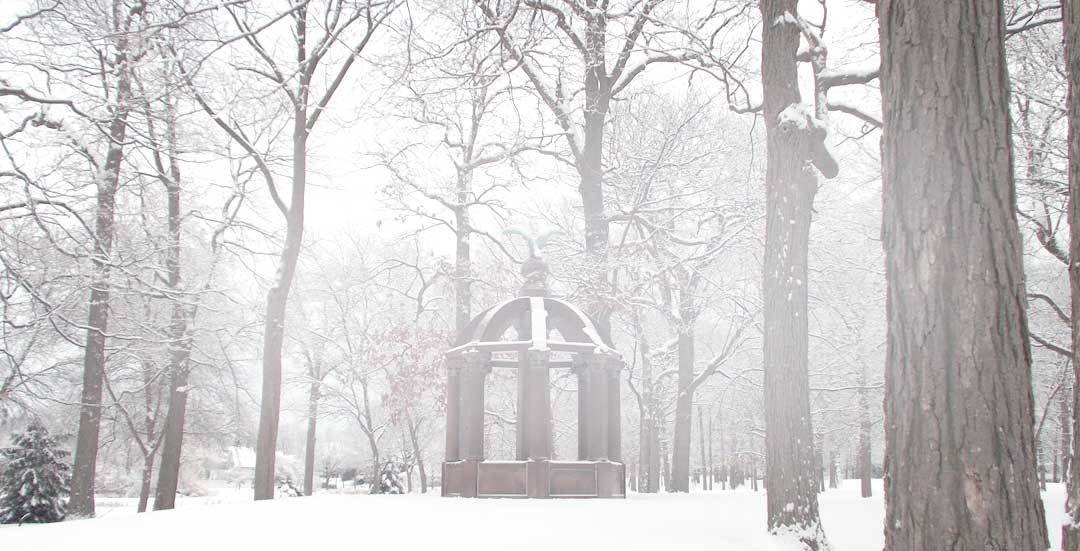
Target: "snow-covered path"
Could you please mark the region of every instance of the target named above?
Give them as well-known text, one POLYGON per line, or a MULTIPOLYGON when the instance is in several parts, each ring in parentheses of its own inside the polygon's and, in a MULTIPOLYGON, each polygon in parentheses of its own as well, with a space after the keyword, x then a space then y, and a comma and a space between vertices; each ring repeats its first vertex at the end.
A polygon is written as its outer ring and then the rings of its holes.
MULTIPOLYGON (((415 549, 517 551, 549 551, 573 549, 787 551, 793 546, 766 534, 764 493, 741 490, 681 495, 631 495, 627 500, 555 500, 549 501, 444 499, 434 496, 323 495, 255 503, 188 504, 176 510, 139 515, 104 509, 100 518, 36 526, 0 526, 0 549, 7 551, 68 551, 72 549, 121 551, 170 550, 199 551, 250 549, 266 550, 415 549)), ((843 488, 821 494, 823 521, 835 551, 868 551, 882 549, 880 480, 873 498, 860 499, 857 481, 847 481, 843 488)), ((1063 513, 1064 490, 1060 485, 1052 485, 1044 496, 1052 540, 1057 540, 1063 513)))

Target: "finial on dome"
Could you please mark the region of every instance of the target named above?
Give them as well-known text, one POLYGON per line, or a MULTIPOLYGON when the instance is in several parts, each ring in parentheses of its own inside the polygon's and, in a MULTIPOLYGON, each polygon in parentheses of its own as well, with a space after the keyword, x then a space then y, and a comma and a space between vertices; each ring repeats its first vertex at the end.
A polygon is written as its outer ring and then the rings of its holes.
POLYGON ((527 229, 515 226, 504 231, 508 235, 518 235, 525 239, 528 249, 528 255, 522 265, 521 270, 523 281, 520 294, 524 296, 548 296, 547 278, 548 266, 541 256, 541 250, 555 234, 562 233, 559 229, 553 228, 537 231, 533 228, 527 229))
POLYGON ((541 258, 537 256, 531 256, 523 262, 521 269, 521 274, 523 278, 523 282, 520 292, 520 296, 536 296, 541 297, 548 296, 548 288, 547 281, 548 267, 545 261, 541 258))

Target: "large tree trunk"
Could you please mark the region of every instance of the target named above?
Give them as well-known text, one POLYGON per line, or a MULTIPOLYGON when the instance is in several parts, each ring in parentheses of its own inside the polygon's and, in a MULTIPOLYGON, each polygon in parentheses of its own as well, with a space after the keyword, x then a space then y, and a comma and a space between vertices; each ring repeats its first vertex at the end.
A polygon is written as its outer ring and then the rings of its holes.
POLYGON ((307 431, 306 435, 303 492, 304 496, 312 496, 313 488, 315 464, 316 439, 318 410, 318 403, 320 395, 320 382, 316 373, 311 373, 312 379, 310 383, 308 417, 307 431))
POLYGON ((862 420, 860 428, 860 435, 858 445, 858 466, 861 485, 861 497, 865 498, 872 497, 872 485, 871 487, 872 465, 869 421, 862 420))
MULTIPOLYGON (((189 359, 193 343, 189 330, 190 320, 181 296, 181 235, 182 227, 180 174, 174 151, 170 151, 170 172, 166 189, 168 206, 169 249, 166 264, 169 290, 175 293, 168 333, 169 339, 169 373, 170 385, 168 406, 163 431, 162 455, 154 501, 153 510, 174 509, 179 474, 188 391, 189 359)), ((175 120, 170 112, 169 126, 170 148, 175 146, 175 120)))
POLYGON ((129 67, 127 30, 117 37, 115 66, 119 73, 115 94, 115 102, 109 128, 109 145, 105 163, 97 180, 97 208, 95 222, 95 248, 92 260, 95 276, 91 288, 88 312, 86 344, 84 354, 80 417, 73 464, 68 514, 73 517, 91 517, 95 514, 94 493, 105 366, 105 351, 109 314, 110 287, 109 278, 114 232, 115 207, 132 93, 131 72, 129 67))
MULTIPOLYGON (((667 453, 667 447, 664 442, 657 438, 657 447, 660 456, 660 472, 663 476, 664 485, 664 489, 671 489, 672 485, 672 473, 670 457, 667 453)), ((653 454, 657 454, 658 452, 654 450, 653 454)))
POLYGON ((600 333, 605 338, 611 337, 608 268, 609 226, 604 207, 603 174, 603 147, 605 124, 608 115, 612 82, 608 77, 606 62, 606 16, 598 16, 587 19, 585 35, 586 51, 585 55, 586 67, 584 87, 585 103, 583 116, 584 122, 584 139, 580 157, 577 161, 577 168, 580 177, 579 190, 582 200, 585 228, 585 244, 587 264, 593 288, 587 295, 589 299, 588 310, 596 322, 600 333))
POLYGON ((824 436, 819 434, 816 439, 815 450, 815 461, 817 477, 817 489, 819 493, 825 491, 825 467, 823 450, 824 448, 824 436))
MULTIPOLYGON (((273 499, 275 486, 275 462, 281 397, 282 355, 286 306, 301 247, 304 227, 304 204, 306 181, 306 162, 307 122, 306 107, 299 105, 294 114, 292 183, 291 198, 287 214, 286 239, 279 261, 277 276, 268 292, 264 333, 262 365, 262 385, 259 428, 257 440, 254 495, 256 500, 273 499)), ((305 82, 300 88, 308 88, 305 82)))
POLYGON ((699 406, 699 432, 702 480, 702 490, 709 490, 709 482, 711 479, 711 473, 709 470, 705 435, 704 412, 699 406))
POLYGON ((865 366, 860 376, 859 404, 860 416, 860 422, 858 448, 858 466, 861 483, 861 496, 865 498, 872 497, 871 477, 872 473, 871 423, 870 418, 869 401, 867 396, 865 370, 865 366))
POLYGON ((181 304, 177 303, 174 307, 172 323, 170 330, 170 394, 164 427, 161 464, 159 470, 153 510, 174 509, 179 476, 188 391, 187 385, 189 368, 188 361, 192 347, 191 337, 188 333, 186 315, 181 304))
POLYGON ((1069 408, 1069 404, 1071 393, 1071 385, 1067 385, 1059 394, 1058 398, 1059 412, 1060 437, 1058 450, 1061 468, 1061 483, 1067 479, 1068 466, 1071 459, 1070 449, 1071 445, 1071 420, 1069 408))
MULTIPOLYGON (((1080 0, 1065 0, 1062 5, 1065 41, 1065 58, 1069 85, 1067 104, 1069 127, 1068 145, 1069 202, 1068 213, 1070 228, 1070 259, 1080 259, 1080 84, 1076 83, 1080 75, 1080 0)), ((1063 551, 1080 551, 1080 460, 1080 401, 1080 262, 1071 262, 1068 269, 1071 292, 1072 350, 1072 436, 1071 440, 1072 460, 1068 462, 1068 494, 1066 506, 1068 519, 1063 528, 1063 551)))
POLYGON ((832 451, 829 456, 829 488, 834 489, 838 488, 838 478, 837 465, 835 451, 832 451))
POLYGON ((144 462, 142 470, 141 477, 139 500, 137 506, 137 512, 142 513, 147 510, 152 480, 152 476, 154 460, 154 452, 144 455, 144 462))
POLYGON ((460 338, 464 329, 471 319, 471 284, 472 280, 471 267, 471 228, 467 204, 469 191, 467 187, 459 187, 458 201, 460 206, 455 209, 456 227, 456 242, 454 287, 455 301, 454 312, 456 337, 460 338))
POLYGON ((689 477, 690 465, 693 391, 691 387, 694 376, 694 338, 692 325, 684 318, 680 324, 678 336, 678 360, 679 364, 677 380, 678 390, 673 437, 672 472, 671 486, 667 490, 677 492, 689 492, 690 476, 689 477))
POLYGON ((640 491, 644 493, 656 493, 658 484, 657 474, 652 461, 655 448, 655 432, 648 407, 647 405, 641 409, 639 417, 639 449, 640 491))
POLYGON ((369 446, 371 453, 373 467, 372 480, 369 492, 371 494, 376 494, 381 493, 381 460, 379 452, 378 443, 372 434, 368 434, 369 446))
POLYGON ((660 426, 655 398, 651 399, 655 401, 650 406, 647 422, 648 436, 649 441, 648 449, 647 486, 646 491, 649 493, 658 493, 661 488, 661 481, 663 476, 662 467, 662 449, 660 439, 660 426))
MULTIPOLYGON (((154 460, 157 450, 155 435, 157 423, 157 416, 159 403, 155 403, 155 399, 159 399, 157 387, 154 380, 155 374, 155 367, 149 359, 143 359, 142 364, 142 386, 144 401, 143 421, 145 436, 145 442, 140 445, 143 458, 139 499, 137 506, 137 512, 141 513, 146 512, 152 483, 154 460)), ((147 318, 150 314, 150 305, 148 301, 147 306, 147 318)))
POLYGON ((817 175, 807 162, 813 158, 813 142, 806 125, 781 124, 781 114, 798 115, 801 111, 796 58, 800 37, 797 26, 784 22, 797 12, 797 0, 761 0, 760 5, 764 23, 762 27, 762 77, 767 138, 766 207, 767 212, 764 269, 764 381, 766 436, 766 473, 769 530, 776 533, 794 530, 809 549, 819 549, 827 545, 820 524, 817 495, 817 477, 809 401, 807 299, 807 258, 812 204, 818 186, 817 175))
POLYGON ((716 472, 714 464, 713 447, 713 438, 714 434, 713 429, 713 419, 711 415, 708 422, 707 439, 707 450, 708 480, 709 478, 708 490, 713 490, 716 479, 716 472))
POLYGON ((641 402, 639 412, 639 468, 640 472, 639 491, 643 493, 655 493, 659 491, 659 453, 658 432, 654 399, 653 374, 652 370, 650 344, 645 335, 639 319, 635 317, 634 326, 642 363, 641 390, 641 402))
POLYGON ((1048 548, 1046 525, 1038 488, 1030 360, 1021 251, 1011 159, 1008 87, 1003 46, 1004 29, 1001 0, 929 3, 915 0, 883 0, 879 3, 883 110, 883 237, 886 256, 888 338, 887 342, 885 412, 886 419, 885 546, 886 550, 992 549, 1031 550, 1048 548))

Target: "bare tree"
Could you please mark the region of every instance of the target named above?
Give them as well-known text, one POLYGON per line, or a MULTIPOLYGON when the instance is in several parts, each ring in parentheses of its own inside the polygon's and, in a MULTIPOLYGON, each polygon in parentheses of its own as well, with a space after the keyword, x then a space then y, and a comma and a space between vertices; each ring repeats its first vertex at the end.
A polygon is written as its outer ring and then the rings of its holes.
POLYGON ((489 26, 496 33, 513 67, 525 74, 534 91, 553 117, 570 153, 567 161, 577 173, 585 223, 584 237, 587 275, 591 278, 583 292, 589 313, 598 321, 600 331, 609 336, 610 328, 609 221, 605 212, 604 175, 604 147, 611 106, 649 66, 659 64, 683 64, 704 68, 725 82, 735 95, 740 85, 733 75, 733 66, 746 50, 742 41, 723 42, 743 20, 750 4, 738 2, 715 2, 700 12, 682 10, 659 0, 623 4, 573 0, 521 0, 508 5, 484 0, 473 0, 489 26))
POLYGON ((886 373, 886 549, 945 549, 966 548, 1045 549, 1048 545, 1044 513, 1037 482, 1031 373, 1015 190, 1011 167, 1008 99, 1001 2, 996 0, 931 5, 903 0, 886 0, 878 4, 882 54, 884 219, 883 227, 888 287, 888 335, 886 373))
POLYGON ((872 496, 871 478, 872 474, 872 461, 871 448, 872 440, 871 425, 871 415, 866 384, 865 365, 860 373, 859 406, 860 415, 857 462, 860 480, 861 497, 867 498, 872 496))
MULTIPOLYGON (((138 448, 143 460, 137 509, 140 513, 146 511, 149 499, 152 480, 154 462, 161 445, 164 432, 162 428, 163 405, 166 399, 161 382, 163 370, 144 352, 122 354, 127 357, 127 362, 136 366, 137 375, 135 391, 125 391, 119 395, 113 389, 112 375, 106 374, 104 384, 114 407, 120 414, 138 448), (136 403, 129 407, 123 398, 126 393, 135 398, 136 403)), ((149 301, 146 302, 149 310, 149 301)), ((115 357, 110 359, 116 361, 115 357)))
POLYGON ((99 276, 91 288, 87 318, 87 334, 83 370, 82 395, 78 435, 73 462, 73 471, 69 512, 76 516, 94 516, 94 492, 105 363, 105 344, 108 327, 110 288, 109 280, 110 256, 112 251, 116 197, 127 131, 127 120, 132 108, 132 55, 131 32, 144 6, 140 3, 130 4, 114 0, 110 20, 114 39, 106 59, 115 78, 110 88, 113 99, 108 127, 109 148, 102 166, 99 181, 94 235, 96 243, 93 263, 99 276))
MULTIPOLYGON (((741 133, 740 120, 726 120, 723 114, 709 107, 714 104, 708 97, 696 98, 700 91, 693 86, 682 99, 647 91, 611 109, 612 125, 607 133, 608 169, 606 180, 610 228, 614 233, 611 250, 612 280, 618 291, 612 298, 618 306, 616 321, 625 313, 629 336, 635 340, 641 353, 640 371, 636 357, 627 379, 640 408, 641 468, 659 464, 646 459, 656 447, 649 443, 660 434, 651 424, 659 421, 668 396, 654 392, 661 386, 655 378, 675 378, 671 491, 689 491, 691 410, 695 392, 741 350, 750 317, 725 289, 733 283, 721 265, 749 240, 750 229, 760 225, 759 203, 739 193, 737 183, 748 181, 752 163, 740 151, 741 144, 721 135, 741 133), (712 315, 722 318, 728 333, 722 328, 705 339, 706 350, 711 344, 716 355, 708 362, 696 362, 698 320, 712 315), (672 338, 652 348, 644 330, 656 316, 672 338), (668 357, 678 365, 668 370, 668 357), (732 132, 717 132, 722 127, 732 132)), ((587 288, 588 280, 574 282, 587 288)))
MULTIPOLYGON (((106 359, 106 342, 109 335, 109 311, 117 197, 128 134, 128 118, 134 107, 133 69, 145 47, 141 39, 146 28, 145 3, 115 0, 103 5, 74 4, 69 6, 42 3, 35 12, 26 40, 42 48, 28 63, 35 64, 43 74, 66 74, 72 70, 71 58, 60 60, 66 54, 95 52, 99 62, 93 68, 85 67, 96 80, 83 90, 77 85, 65 89, 78 99, 52 98, 28 88, 20 88, 5 81, 0 84, 0 95, 13 96, 42 105, 66 105, 99 134, 89 139, 105 141, 103 153, 89 143, 74 146, 92 169, 96 201, 92 224, 85 222, 77 213, 73 213, 89 236, 89 246, 67 249, 50 239, 65 254, 90 258, 93 270, 85 324, 77 324, 85 333, 79 426, 74 459, 69 514, 73 516, 94 516, 94 485, 98 453, 106 359)), ((42 112, 19 126, 44 125, 59 129, 63 124, 42 112)), ((17 169, 13 175, 28 185, 33 179, 17 169)), ((30 211, 36 214, 37 199, 28 194, 30 211)), ((29 20, 21 17, 4 32, 29 20)), ((56 208, 67 203, 49 202, 56 208)), ((12 159, 10 150, 5 150, 8 160, 12 159)))
MULTIPOLYGON (((228 231, 235 227, 239 211, 244 202, 244 186, 250 177, 234 175, 233 189, 224 196, 218 218, 212 220, 208 246, 210 258, 208 264, 203 266, 201 281, 186 282, 184 271, 192 272, 196 262, 182 255, 185 232, 185 200, 194 203, 191 182, 183 180, 181 172, 184 151, 180 142, 182 132, 180 112, 184 105, 181 101, 181 83, 176 78, 179 63, 165 51, 157 83, 162 90, 157 102, 161 106, 156 110, 144 96, 145 128, 144 133, 154 178, 164 187, 166 224, 163 267, 158 277, 165 282, 165 289, 159 292, 170 301, 171 309, 167 326, 164 331, 167 344, 168 403, 164 421, 161 459, 153 506, 157 510, 173 508, 179 480, 192 362, 197 320, 201 308, 211 291, 223 251, 222 242, 228 231)), ((175 50, 177 40, 170 35, 167 44, 175 50)))
MULTIPOLYGON (((371 1, 356 4, 343 0, 328 0, 319 7, 306 2, 297 4, 283 12, 266 15, 255 12, 252 6, 228 6, 224 8, 239 34, 226 42, 238 42, 246 46, 254 58, 254 65, 238 69, 257 75, 282 96, 291 113, 291 182, 287 203, 280 193, 271 167, 248 135, 223 117, 201 96, 197 96, 200 105, 225 132, 246 151, 258 165, 274 204, 285 219, 286 229, 275 278, 267 294, 262 360, 263 370, 254 495, 258 499, 274 498, 276 447, 280 412, 282 365, 286 307, 302 244, 307 176, 308 140, 333 97, 376 31, 392 11, 395 3, 371 1), (278 31, 277 23, 287 19, 292 23, 291 60, 276 59, 276 51, 267 44, 263 35, 278 31), (327 84, 321 94, 316 89, 321 66, 325 66, 327 84)), ((189 82, 192 74, 180 66, 189 82)))
POLYGON ((454 263, 452 272, 455 328, 459 334, 471 318, 475 279, 473 237, 478 235, 509 256, 501 241, 476 221, 477 214, 503 221, 508 216, 501 195, 510 188, 502 171, 513 170, 523 153, 540 149, 556 138, 542 136, 531 130, 532 122, 519 115, 519 87, 503 72, 501 52, 492 34, 481 32, 483 21, 467 3, 434 6, 432 17, 414 29, 410 27, 406 38, 413 53, 399 80, 406 93, 401 105, 392 105, 392 115, 411 128, 407 144, 382 153, 381 164, 391 172, 392 183, 383 189, 395 209, 421 224, 423 229, 448 230, 454 235, 454 263), (438 136, 436 143, 416 139, 415 133, 430 132, 438 136))
POLYGON ((764 256, 764 343, 766 438, 766 471, 769 530, 776 532, 793 529, 810 550, 827 546, 819 518, 808 378, 807 253, 813 200, 819 180, 809 161, 828 178, 836 175, 837 167, 823 146, 826 130, 820 124, 821 104, 815 108, 803 103, 799 93, 797 62, 801 26, 795 0, 768 0, 760 3, 762 18, 762 81, 767 138, 766 209, 766 240, 764 256))
POLYGON ((315 464, 317 424, 319 413, 319 403, 323 393, 322 386, 326 377, 333 371, 333 366, 327 365, 326 361, 318 351, 325 343, 321 343, 315 351, 306 348, 303 352, 309 388, 305 450, 303 492, 306 497, 312 495, 313 489, 315 464))
MULTIPOLYGON (((1067 105, 1069 127, 1068 136, 1068 175, 1069 193, 1068 218, 1070 225, 1070 258, 1080 258, 1080 85, 1075 81, 1080 72, 1080 0, 1066 0, 1061 3, 1064 24, 1066 73, 1069 77, 1067 105)), ((1072 459, 1069 463, 1066 508, 1069 520, 1063 525, 1062 551, 1080 551, 1080 465, 1076 458, 1080 457, 1080 264, 1071 262, 1068 269, 1071 293, 1072 367, 1072 459)))

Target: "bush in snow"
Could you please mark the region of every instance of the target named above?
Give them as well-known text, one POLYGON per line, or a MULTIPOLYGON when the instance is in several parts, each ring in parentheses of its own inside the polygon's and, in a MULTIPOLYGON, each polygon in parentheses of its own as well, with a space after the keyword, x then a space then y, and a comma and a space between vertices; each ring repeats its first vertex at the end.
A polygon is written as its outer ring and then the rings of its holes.
POLYGON ((43 523, 64 520, 70 481, 70 467, 64 460, 70 453, 59 448, 56 441, 41 423, 35 420, 29 425, 24 433, 14 436, 13 446, 0 449, 0 455, 7 461, 0 473, 0 523, 43 523))
POLYGON ((387 461, 383 466, 381 473, 380 493, 387 494, 404 494, 404 489, 401 482, 400 475, 401 470, 400 466, 392 461, 387 461))
POLYGON ((291 477, 283 476, 278 476, 276 479, 276 497, 298 497, 304 495, 291 477))

